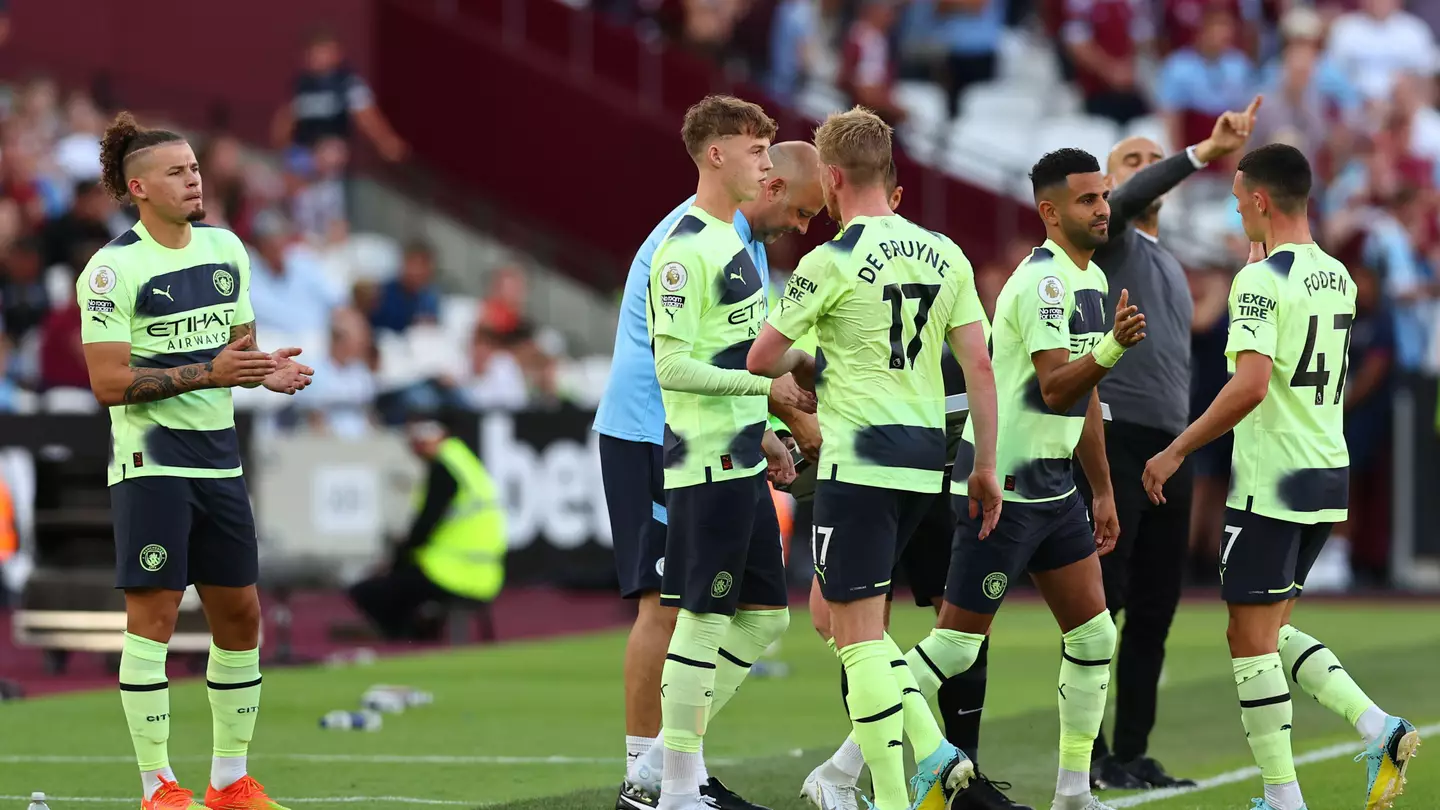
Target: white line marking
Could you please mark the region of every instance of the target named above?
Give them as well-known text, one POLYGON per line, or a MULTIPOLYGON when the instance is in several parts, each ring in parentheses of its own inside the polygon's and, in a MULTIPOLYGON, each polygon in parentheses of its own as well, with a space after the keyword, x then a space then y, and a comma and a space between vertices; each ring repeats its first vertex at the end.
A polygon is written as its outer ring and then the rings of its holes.
MULTIPOLYGON (((429 799, 413 797, 385 796, 376 797, 346 796, 327 798, 282 798, 290 804, 367 803, 380 803, 418 805, 479 807, 492 805, 496 802, 460 800, 429 799)), ((119 798, 107 797, 63 797, 46 795, 46 802, 87 803, 117 803, 132 804, 136 801, 134 797, 119 798)), ((1 801, 28 801, 32 798, 28 795, 0 796, 1 801)))
MULTIPOLYGON (((568 765, 615 764, 621 761, 616 757, 531 756, 402 755, 315 754, 292 753, 288 754, 252 754, 249 759, 321 763, 432 765, 568 765)), ((0 755, 0 764, 49 764, 60 765, 83 764, 134 764, 134 755, 92 756, 66 755, 0 755)), ((742 764, 747 760, 736 758, 707 758, 707 764, 720 766, 742 764)), ((207 756, 170 756, 171 762, 208 762, 212 759, 207 756)), ((796 750, 786 753, 796 757, 802 755, 796 750)))
MULTIPOLYGON (((1197 786, 1186 788, 1168 788, 1104 801, 1112 807, 1120 808, 1137 806, 1252 779, 1261 776, 1258 768, 1251 766, 1224 773, 1198 781, 1197 786)), ((1356 755, 1359 751, 1357 745, 1353 742, 1332 745, 1295 756, 1294 761, 1297 767, 1356 755)), ((1440 724, 1434 724, 1417 728, 1421 735, 1440 734, 1440 724)))
MULTIPOLYGON (((608 764, 621 762, 618 758, 552 756, 540 757, 506 756, 398 755, 291 754, 252 754, 250 759, 328 763, 479 765, 570 764, 608 764)), ((0 755, 0 764, 134 764, 134 756, 0 755)), ((170 761, 191 762, 210 761, 210 757, 192 756, 171 756, 170 761)), ((726 760, 716 760, 717 765, 726 760)))

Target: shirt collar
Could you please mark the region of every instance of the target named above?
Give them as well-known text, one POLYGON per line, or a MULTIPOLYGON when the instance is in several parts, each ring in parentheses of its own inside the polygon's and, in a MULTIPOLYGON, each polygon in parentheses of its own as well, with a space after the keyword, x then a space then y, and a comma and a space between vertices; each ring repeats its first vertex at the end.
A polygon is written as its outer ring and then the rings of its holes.
POLYGON ((734 216, 734 226, 743 243, 748 245, 754 241, 751 226, 747 219, 742 212, 737 209, 734 216))
POLYGON ((1055 261, 1062 262, 1068 265, 1074 270, 1081 271, 1088 269, 1078 267, 1060 245, 1053 240, 1047 238, 1042 247, 1047 250, 1050 251, 1055 261))
POLYGON ((1158 244, 1158 238, 1138 228, 1133 228, 1134 232, 1152 243, 1158 244))

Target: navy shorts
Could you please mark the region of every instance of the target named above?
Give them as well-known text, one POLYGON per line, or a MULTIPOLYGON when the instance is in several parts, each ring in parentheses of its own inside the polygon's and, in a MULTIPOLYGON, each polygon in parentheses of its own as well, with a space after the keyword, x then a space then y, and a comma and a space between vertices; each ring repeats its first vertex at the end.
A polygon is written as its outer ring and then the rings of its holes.
POLYGON ((1235 604, 1272 604, 1299 597, 1309 573, 1329 537, 1332 523, 1298 524, 1232 508, 1226 508, 1219 569, 1224 602, 1235 604))
POLYGON ((660 591, 665 561, 666 526, 667 517, 663 479, 662 446, 657 444, 621 439, 601 434, 598 439, 602 478, 612 535, 612 541, 621 596, 625 598, 635 598, 660 591))
POLYGON ((982 520, 969 517, 967 497, 957 495, 953 499, 958 519, 945 595, 946 601, 966 611, 990 615, 997 612, 1012 580, 1024 572, 1036 573, 1059 569, 1080 561, 1096 553, 1094 534, 1084 502, 1078 493, 1072 492, 1068 497, 1044 503, 1005 502, 995 529, 982 541, 978 536, 982 520))
POLYGON ((892 573, 916 529, 928 514, 933 500, 944 497, 938 493, 924 493, 853 484, 834 480, 817 481, 812 532, 812 555, 824 598, 832 602, 849 602, 890 593, 892 573))
POLYGON ((238 587, 254 585, 258 580, 258 550, 255 523, 244 478, 197 479, 166 476, 128 478, 110 487, 116 554, 116 587, 123 589, 155 588, 182 592, 190 584, 238 587))
POLYGON ((918 607, 933 607, 933 599, 943 598, 952 550, 952 542, 956 524, 950 496, 942 493, 934 496, 929 506, 900 555, 900 562, 910 586, 915 603, 918 607))
POLYGON ((788 604, 783 550, 778 522, 764 470, 746 477, 693 485, 667 491, 668 518, 661 603, 696 613, 733 615, 740 604, 779 608, 788 604))

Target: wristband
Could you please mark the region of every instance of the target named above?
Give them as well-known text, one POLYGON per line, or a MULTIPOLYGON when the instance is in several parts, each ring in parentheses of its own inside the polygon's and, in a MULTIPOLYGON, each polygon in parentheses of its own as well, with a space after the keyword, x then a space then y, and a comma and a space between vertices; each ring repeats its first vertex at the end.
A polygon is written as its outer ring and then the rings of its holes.
POLYGON ((1097 364, 1108 369, 1113 367, 1127 350, 1114 338, 1113 333, 1107 333, 1100 343, 1096 345, 1091 354, 1097 364))

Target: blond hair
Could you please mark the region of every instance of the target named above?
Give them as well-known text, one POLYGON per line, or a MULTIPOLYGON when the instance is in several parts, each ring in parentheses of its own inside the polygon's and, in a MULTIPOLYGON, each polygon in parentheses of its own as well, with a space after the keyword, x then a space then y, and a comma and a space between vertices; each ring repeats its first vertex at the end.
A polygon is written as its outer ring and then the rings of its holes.
POLYGON ((831 113, 815 131, 814 142, 819 152, 822 164, 838 166, 844 171, 849 181, 858 186, 878 185, 885 180, 892 164, 892 145, 893 129, 871 110, 857 105, 851 110, 841 113, 831 113))
POLYGON ((688 108, 685 115, 681 133, 687 152, 694 158, 698 158, 712 139, 737 135, 745 135, 756 138, 772 139, 778 130, 776 124, 759 105, 726 95, 710 95, 688 108))

